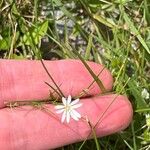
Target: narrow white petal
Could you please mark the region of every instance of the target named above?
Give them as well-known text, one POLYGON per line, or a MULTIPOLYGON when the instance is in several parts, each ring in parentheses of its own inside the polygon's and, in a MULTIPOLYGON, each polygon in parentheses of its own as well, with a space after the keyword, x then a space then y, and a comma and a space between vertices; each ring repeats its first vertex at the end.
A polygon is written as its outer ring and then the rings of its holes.
POLYGON ((74 114, 71 110, 70 114, 73 119, 77 121, 79 120, 77 116, 75 115, 74 114))
POLYGON ((56 104, 55 109, 62 109, 66 106, 62 105, 57 105, 56 104))
POLYGON ((81 116, 76 110, 72 110, 72 112, 76 117, 81 118, 81 116))
POLYGON ((69 105, 71 101, 71 95, 69 95, 67 101, 68 106, 69 105))
POLYGON ((70 106, 74 105, 79 102, 79 99, 75 99, 77 100, 72 101, 70 105, 72 105, 70 106))
POLYGON ((59 114, 65 111, 64 109, 61 109, 55 112, 58 114, 59 114))
POLYGON ((67 110, 66 115, 66 120, 68 124, 70 120, 70 114, 67 110))
POLYGON ((76 104, 70 107, 73 108, 71 109, 75 109, 78 108, 82 106, 82 103, 78 103, 80 104, 76 104))
POLYGON ((65 107, 67 103, 66 98, 62 97, 62 101, 64 105, 65 107))
POLYGON ((65 120, 66 116, 66 111, 64 111, 62 116, 61 120, 62 124, 65 120))

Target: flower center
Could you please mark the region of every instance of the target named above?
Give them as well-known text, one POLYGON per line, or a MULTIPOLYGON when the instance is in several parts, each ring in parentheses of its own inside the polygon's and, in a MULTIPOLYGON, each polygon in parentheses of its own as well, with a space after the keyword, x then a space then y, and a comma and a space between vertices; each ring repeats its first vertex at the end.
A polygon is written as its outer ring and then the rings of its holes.
POLYGON ((66 111, 70 111, 71 107, 72 106, 68 105, 65 107, 66 111))

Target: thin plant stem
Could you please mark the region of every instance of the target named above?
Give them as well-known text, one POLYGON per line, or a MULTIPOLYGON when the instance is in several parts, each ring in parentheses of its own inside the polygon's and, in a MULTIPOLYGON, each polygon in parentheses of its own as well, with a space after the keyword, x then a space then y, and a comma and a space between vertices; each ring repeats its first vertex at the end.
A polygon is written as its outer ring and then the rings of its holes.
POLYGON ((45 80, 45 84, 46 84, 51 88, 61 97, 62 95, 56 90, 58 89, 56 89, 47 82, 45 80))
POLYGON ((43 67, 50 78, 56 87, 59 92, 60 92, 61 96, 65 97, 63 93, 53 78, 47 69, 42 59, 41 58, 41 62, 43 67))

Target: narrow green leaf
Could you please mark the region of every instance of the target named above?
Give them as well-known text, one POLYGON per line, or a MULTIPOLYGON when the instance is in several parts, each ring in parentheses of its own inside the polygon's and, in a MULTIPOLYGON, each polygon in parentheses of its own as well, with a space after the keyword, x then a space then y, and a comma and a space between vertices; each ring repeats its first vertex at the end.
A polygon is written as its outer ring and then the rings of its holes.
POLYGON ((90 58, 90 54, 92 46, 92 41, 93 37, 91 33, 89 37, 88 43, 85 54, 85 60, 88 60, 90 58))
POLYGON ((149 6, 150 2, 148 0, 144 0, 144 5, 146 18, 145 18, 148 23, 149 25, 150 23, 150 18, 149 20, 150 14, 149 6))
POLYGON ((112 22, 107 21, 106 19, 99 15, 95 14, 93 16, 94 19, 103 24, 111 28, 118 27, 116 25, 111 23, 112 22))
POLYGON ((135 112, 143 113, 146 112, 144 113, 149 112, 150 112, 150 108, 139 108, 141 109, 136 109, 135 112))
POLYGON ((100 150, 101 149, 98 141, 97 138, 95 131, 94 127, 93 129, 92 127, 92 131, 94 139, 96 146, 97 150, 100 150))
POLYGON ((126 23, 130 29, 132 33, 136 36, 139 41, 143 46, 148 53, 150 54, 150 50, 147 45, 146 43, 140 34, 140 33, 136 28, 133 23, 125 12, 124 13, 123 17, 126 23))
POLYGON ((75 50, 74 51, 74 52, 79 58, 82 62, 91 75, 94 79, 98 85, 102 92, 103 93, 107 92, 106 91, 106 90, 102 82, 98 77, 98 76, 94 74, 94 73, 91 69, 86 62, 79 53, 75 50))
POLYGON ((136 142, 135 131, 134 126, 134 122, 132 120, 131 126, 133 138, 133 144, 134 150, 137 150, 137 147, 136 144, 137 146, 136 142))

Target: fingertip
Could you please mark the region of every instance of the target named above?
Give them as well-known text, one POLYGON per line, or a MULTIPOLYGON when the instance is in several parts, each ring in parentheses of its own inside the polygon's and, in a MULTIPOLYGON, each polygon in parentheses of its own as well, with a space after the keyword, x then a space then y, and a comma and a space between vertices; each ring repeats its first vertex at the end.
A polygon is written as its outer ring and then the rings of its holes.
POLYGON ((30 150, 39 149, 49 149, 47 148, 53 149, 65 145, 81 141, 86 139, 91 131, 91 129, 86 120, 89 120, 93 126, 95 126, 97 136, 100 137, 112 134, 120 131, 126 128, 131 122, 133 113, 131 104, 127 98, 128 97, 117 95, 104 95, 106 96, 101 96, 82 100, 83 106, 77 109, 81 116, 85 118, 84 122, 81 118, 78 122, 71 118, 69 124, 64 122, 65 118, 55 112, 56 111, 53 105, 48 105, 44 107, 51 113, 45 113, 48 111, 44 111, 37 109, 33 110, 33 107, 25 106, 19 109, 15 109, 12 111, 9 109, 2 109, 0 113, 0 117, 3 123, 0 126, 0 146, 4 149, 22 149, 25 147, 30 150), (8 143, 15 143, 15 145, 11 145, 8 143), (51 115, 55 113, 55 116, 51 115))
MULTIPOLYGON (((83 113, 83 115, 87 115, 94 127, 95 125, 96 132, 98 137, 102 137, 108 135, 118 132, 127 128, 132 120, 133 115, 133 111, 132 106, 130 102, 126 96, 116 95, 106 95, 104 96, 96 97, 93 99, 85 100, 84 104, 85 106, 83 113)), ((87 135, 87 130, 83 129, 83 134, 87 135)))

